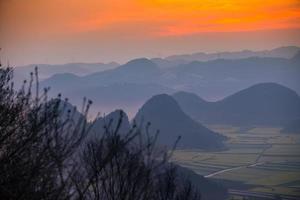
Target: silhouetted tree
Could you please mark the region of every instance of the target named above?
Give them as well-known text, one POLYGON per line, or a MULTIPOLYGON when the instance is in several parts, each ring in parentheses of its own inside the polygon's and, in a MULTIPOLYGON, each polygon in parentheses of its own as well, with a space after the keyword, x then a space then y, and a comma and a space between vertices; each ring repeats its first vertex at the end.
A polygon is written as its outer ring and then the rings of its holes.
POLYGON ((111 131, 112 120, 105 128, 105 132, 99 138, 95 138, 87 143, 82 155, 83 163, 82 168, 77 171, 77 179, 75 178, 75 183, 80 183, 77 187, 78 195, 86 199, 99 199, 111 200, 115 199, 130 200, 138 200, 142 199, 157 200, 196 200, 200 199, 200 195, 194 188, 189 181, 178 176, 176 167, 169 163, 168 161, 172 153, 164 150, 159 150, 155 146, 158 134, 151 136, 148 131, 149 123, 146 127, 146 135, 143 135, 141 130, 137 126, 133 126, 131 130, 127 133, 117 134, 122 122, 122 112, 120 112, 120 118, 116 130, 111 131), (84 180, 83 183, 77 180, 84 180), (82 178, 84 176, 88 178, 82 178))
POLYGON ((145 199, 154 200, 193 200, 200 199, 200 196, 189 181, 179 176, 174 166, 168 162, 172 151, 160 150, 155 145, 158 133, 151 137, 148 130, 149 125, 146 126, 145 135, 138 126, 134 125, 128 133, 120 133, 119 129, 122 122, 122 112, 116 129, 111 128, 112 121, 105 125, 105 133, 100 133, 93 137, 86 137, 92 125, 87 122, 86 118, 91 102, 84 100, 83 115, 78 118, 74 117, 76 110, 69 108, 67 100, 63 101, 60 95, 54 99, 48 99, 47 95, 48 89, 45 89, 40 95, 37 69, 32 73, 29 82, 24 81, 23 87, 19 90, 15 90, 12 81, 13 72, 10 68, 0 68, 0 197, 4 199, 80 199, 107 200, 140 200, 145 199))
MULTIPOLYGON (((72 161, 72 156, 79 145, 86 135, 86 121, 83 117, 74 123, 71 117, 73 111, 65 109, 64 103, 59 97, 48 102, 46 89, 42 95, 39 95, 37 72, 31 74, 31 78, 27 87, 25 81, 22 88, 16 92, 11 83, 12 71, 8 68, 6 69, 1 69, 0 97, 0 196, 5 199, 64 199, 68 197, 70 188, 69 171, 71 170, 68 166, 72 161), (67 112, 66 118, 61 118, 63 112, 67 112), (36 88, 33 92, 34 75, 36 88)), ((90 103, 86 107, 86 113, 87 113, 90 103)))

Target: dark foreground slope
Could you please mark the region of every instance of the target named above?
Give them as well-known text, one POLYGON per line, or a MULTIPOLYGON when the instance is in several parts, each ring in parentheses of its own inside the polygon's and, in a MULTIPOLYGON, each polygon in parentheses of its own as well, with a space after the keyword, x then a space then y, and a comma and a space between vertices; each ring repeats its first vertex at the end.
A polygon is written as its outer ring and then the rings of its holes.
POLYGON ((216 124, 227 124, 243 126, 244 125, 271 125, 280 126, 296 119, 300 118, 300 98, 296 92, 284 86, 274 83, 260 83, 238 92, 222 100, 215 102, 207 102, 193 94, 183 92, 177 93, 173 95, 176 100, 185 112, 193 118, 203 123, 216 124))
POLYGON ((220 149, 224 147, 222 142, 225 138, 225 137, 208 129, 195 121, 183 112, 175 100, 171 96, 164 94, 160 95, 156 95, 146 102, 138 112, 135 118, 135 120, 138 124, 142 122, 151 122, 151 131, 160 130, 159 143, 163 145, 172 146, 178 137, 181 136, 181 139, 179 143, 179 148, 188 148, 211 149, 220 149))
POLYGON ((224 200, 228 198, 228 194, 227 190, 222 184, 214 182, 213 180, 210 180, 202 176, 197 174, 191 170, 180 166, 177 166, 177 170, 181 177, 182 177, 183 181, 186 179, 190 180, 193 185, 200 191, 201 195, 201 200, 224 200))

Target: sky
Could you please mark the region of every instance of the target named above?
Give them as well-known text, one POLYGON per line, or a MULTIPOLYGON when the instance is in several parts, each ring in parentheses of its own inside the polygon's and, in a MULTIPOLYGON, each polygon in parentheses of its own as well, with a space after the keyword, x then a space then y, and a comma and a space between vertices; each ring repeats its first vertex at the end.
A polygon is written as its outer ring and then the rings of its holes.
POLYGON ((164 57, 169 55, 186 53, 203 52, 233 51, 246 49, 255 50, 269 49, 281 46, 293 45, 300 46, 300 0, 294 0, 190 0, 0 0, 0 57, 3 62, 8 62, 12 65, 20 65, 45 63, 49 64, 75 62, 105 62, 116 61, 122 63, 137 57, 164 57))

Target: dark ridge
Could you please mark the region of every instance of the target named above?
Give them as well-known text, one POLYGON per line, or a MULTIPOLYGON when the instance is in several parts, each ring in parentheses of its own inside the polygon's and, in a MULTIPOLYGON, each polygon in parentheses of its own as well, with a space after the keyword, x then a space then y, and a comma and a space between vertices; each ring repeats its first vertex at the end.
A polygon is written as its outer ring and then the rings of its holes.
POLYGON ((160 133, 158 141, 163 145, 170 147, 173 145, 178 137, 182 137, 179 143, 179 148, 187 148, 214 149, 219 149, 224 148, 222 141, 226 138, 221 135, 210 130, 192 119, 183 112, 176 101, 170 96, 165 94, 161 94, 153 97, 144 104, 135 117, 135 120, 138 124, 142 122, 151 122, 151 131, 159 130, 160 133))

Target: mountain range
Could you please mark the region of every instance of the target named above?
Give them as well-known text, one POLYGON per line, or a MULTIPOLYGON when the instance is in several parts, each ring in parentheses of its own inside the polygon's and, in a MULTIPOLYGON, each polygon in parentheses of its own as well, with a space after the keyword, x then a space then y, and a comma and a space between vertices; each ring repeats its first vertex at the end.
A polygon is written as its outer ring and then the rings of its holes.
POLYGON ((56 74, 63 74, 70 73, 78 76, 82 76, 93 73, 106 70, 115 68, 119 66, 119 64, 115 62, 110 62, 112 63, 76 63, 58 64, 54 65, 46 64, 34 64, 22 66, 14 67, 14 76, 17 83, 19 86, 23 80, 28 79, 30 72, 34 72, 34 68, 38 65, 39 78, 40 80, 44 80, 56 74))
MULTIPOLYGON (((162 58, 150 59, 142 58, 129 61, 128 63, 102 71, 87 74, 73 73, 72 65, 66 67, 64 73, 58 72, 49 78, 41 81, 41 88, 51 86, 49 96, 56 96, 59 92, 70 98, 77 106, 81 105, 83 96, 85 96, 93 100, 94 103, 92 112, 95 116, 99 111, 108 113, 116 109, 123 109, 132 118, 140 106, 153 95, 164 93, 171 94, 177 91, 185 91, 194 93, 208 100, 213 101, 222 99, 227 96, 258 83, 267 82, 275 82, 286 86, 300 93, 300 52, 291 58, 257 57, 253 57, 238 59, 220 59, 208 61, 195 61, 182 63, 177 61, 170 61, 162 58), (162 67, 167 63, 169 63, 169 67, 162 67)), ((293 51, 294 47, 290 47, 288 51, 293 51)), ((272 52, 276 52, 280 50, 272 50, 272 52)), ((55 69, 60 67, 52 67, 55 69)))
MULTIPOLYGON (((269 126, 283 126, 283 133, 299 133, 300 105, 300 98, 298 94, 300 90, 300 56, 299 47, 284 47, 267 51, 254 52, 250 51, 232 52, 224 52, 212 54, 199 53, 191 55, 183 55, 152 59, 142 58, 132 60, 122 66, 116 63, 102 64, 87 64, 83 63, 49 66, 51 65, 39 65, 39 74, 41 78, 40 87, 51 87, 49 96, 56 97, 59 92, 70 99, 77 107, 81 107, 83 97, 89 97, 94 103, 90 112, 95 116, 99 111, 110 114, 97 118, 91 130, 91 137, 105 133, 104 126, 111 122, 110 130, 115 130, 121 112, 123 117, 119 133, 124 133, 129 130, 133 121, 140 125, 144 122, 151 122, 150 133, 155 134, 156 130, 160 131, 157 141, 158 145, 172 147, 179 136, 178 148, 183 149, 224 150, 224 142, 227 138, 207 128, 207 124, 223 124, 239 126, 264 125, 269 126)), ((224 199, 227 193, 225 189, 203 177, 185 169, 178 168, 185 175, 190 174, 203 191, 203 199, 224 199)), ((20 80, 24 79, 24 74, 33 69, 33 65, 15 70, 15 75, 20 80)), ((74 119, 83 116, 71 105, 67 104, 68 108, 74 110, 74 119)))
POLYGON ((173 96, 185 113, 186 113, 194 119, 205 124, 226 124, 242 126, 255 125, 269 125, 282 126, 296 119, 300 118, 300 97, 296 92, 284 86, 274 83, 261 83, 247 88, 216 102, 209 102, 192 93, 182 92, 175 93, 173 96))
POLYGON ((224 97, 255 84, 263 82, 274 82, 285 85, 299 93, 300 91, 300 81, 299 77, 300 71, 300 54, 296 54, 293 58, 289 59, 281 58, 265 58, 255 57, 233 60, 227 60, 221 59, 204 62, 195 61, 187 64, 177 66, 168 70, 169 76, 166 76, 164 84, 169 87, 191 92, 195 93, 200 96, 210 100, 216 100, 224 98, 224 97))
POLYGON ((273 48, 275 49, 267 50, 256 51, 246 50, 230 52, 205 53, 202 52, 190 54, 174 55, 166 57, 165 59, 169 61, 185 62, 192 61, 206 61, 220 59, 240 59, 252 57, 270 57, 285 58, 289 59, 296 55, 296 53, 300 51, 300 47, 294 46, 284 46, 286 47, 273 48))

